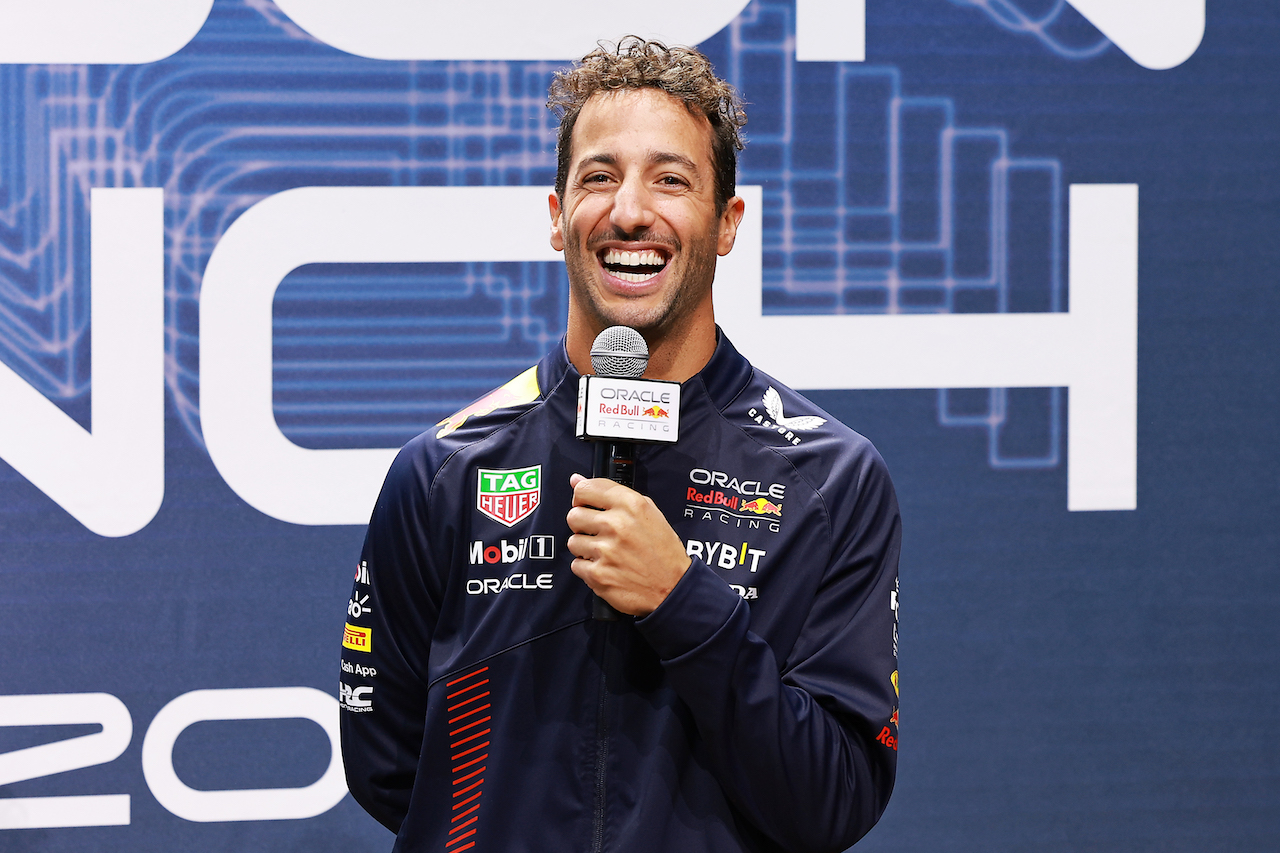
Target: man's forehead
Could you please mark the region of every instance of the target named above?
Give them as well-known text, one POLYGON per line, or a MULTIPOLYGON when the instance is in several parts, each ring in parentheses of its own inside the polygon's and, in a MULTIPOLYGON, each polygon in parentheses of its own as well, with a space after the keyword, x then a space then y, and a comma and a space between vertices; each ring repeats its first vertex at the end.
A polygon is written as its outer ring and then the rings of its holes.
POLYGON ((600 139, 598 144, 583 145, 584 134, 608 137, 633 128, 631 110, 642 109, 649 113, 667 113, 676 119, 675 126, 668 125, 663 142, 647 147, 643 156, 646 161, 656 163, 684 163, 698 169, 697 154, 705 156, 709 167, 712 159, 712 128, 706 117, 693 111, 680 99, 656 87, 602 91, 593 94, 582 107, 570 138, 575 166, 591 162, 611 163, 617 161, 617 152, 611 151, 608 139, 600 139), (686 121, 685 131, 690 131, 698 142, 688 151, 673 150, 669 143, 682 134, 675 128, 686 121))

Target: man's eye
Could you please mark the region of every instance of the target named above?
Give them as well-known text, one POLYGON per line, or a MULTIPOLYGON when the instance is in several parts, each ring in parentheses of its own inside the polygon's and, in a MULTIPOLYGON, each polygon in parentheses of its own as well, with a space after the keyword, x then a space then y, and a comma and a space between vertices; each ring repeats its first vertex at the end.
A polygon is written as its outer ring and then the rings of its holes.
POLYGON ((667 175, 660 178, 660 183, 666 186, 686 186, 688 182, 677 176, 671 175, 667 175))
POLYGON ((587 176, 584 180, 584 183, 606 183, 611 177, 606 174, 602 173, 598 173, 587 176))

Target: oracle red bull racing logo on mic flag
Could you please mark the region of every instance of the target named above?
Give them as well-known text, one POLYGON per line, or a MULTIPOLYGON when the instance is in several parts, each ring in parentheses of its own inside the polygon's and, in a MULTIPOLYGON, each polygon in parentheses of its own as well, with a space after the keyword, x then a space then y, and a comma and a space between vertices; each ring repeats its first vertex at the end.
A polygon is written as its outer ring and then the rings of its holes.
POLYGON ((619 440, 652 443, 675 443, 678 438, 680 385, 673 382, 590 375, 580 377, 575 433, 578 438, 589 440, 619 440))
POLYGON ((477 507, 484 515, 510 528, 531 514, 540 502, 541 465, 535 465, 527 468, 499 470, 479 469, 477 507))

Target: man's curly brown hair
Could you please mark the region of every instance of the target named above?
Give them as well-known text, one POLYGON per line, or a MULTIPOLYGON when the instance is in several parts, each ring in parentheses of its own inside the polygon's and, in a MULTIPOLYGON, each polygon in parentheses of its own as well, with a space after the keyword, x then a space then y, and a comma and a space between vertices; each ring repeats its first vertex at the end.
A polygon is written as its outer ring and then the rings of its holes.
POLYGON ((582 108, 593 95, 599 92, 655 88, 681 100, 692 115, 707 118, 712 130, 712 157, 714 165, 717 215, 721 213, 736 190, 736 154, 745 145, 739 129, 747 123, 742 100, 732 85, 717 77, 709 60, 695 48, 671 47, 635 36, 625 36, 612 48, 603 43, 568 70, 557 72, 549 87, 547 106, 560 120, 557 143, 557 162, 556 193, 563 201, 570 161, 573 130, 582 108))

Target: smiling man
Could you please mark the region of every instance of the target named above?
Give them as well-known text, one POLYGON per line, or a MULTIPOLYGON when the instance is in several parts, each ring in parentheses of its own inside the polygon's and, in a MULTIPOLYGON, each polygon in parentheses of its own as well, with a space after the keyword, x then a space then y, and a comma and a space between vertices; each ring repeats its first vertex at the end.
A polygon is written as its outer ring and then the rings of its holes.
MULTIPOLYGON (((589 348, 597 333, 617 323, 638 329, 650 345, 650 374, 684 382, 708 361, 716 343, 712 290, 716 257, 731 251, 744 207, 742 198, 722 196, 734 187, 720 187, 712 149, 713 130, 706 116, 692 112, 683 102, 656 87, 599 91, 578 107, 563 77, 552 97, 568 100, 560 143, 562 154, 556 193, 550 197, 552 247, 564 251, 571 284, 567 341, 571 358, 579 369, 590 368, 589 348)), ((716 118, 737 137, 737 107, 725 83, 702 95, 723 103, 729 115, 716 118)))
POLYGON ((711 297, 717 257, 731 252, 744 209, 733 184, 744 116, 738 98, 699 52, 631 38, 591 53, 552 83, 550 105, 561 117, 556 192, 549 198, 552 246, 564 252, 571 288, 565 339, 535 367, 407 445, 397 457, 373 512, 352 596, 362 606, 346 625, 341 679, 343 751, 351 792, 370 813, 398 835, 396 850, 841 851, 859 839, 880 817, 893 786, 897 745, 897 564, 901 523, 888 474, 871 444, 747 362, 716 327, 711 297), (592 448, 574 437, 578 382, 596 334, 617 323, 641 331, 651 352, 647 377, 682 382, 680 442, 644 447, 637 456, 637 490, 588 477, 592 448), (592 592, 626 616, 614 622, 591 619, 592 592))

